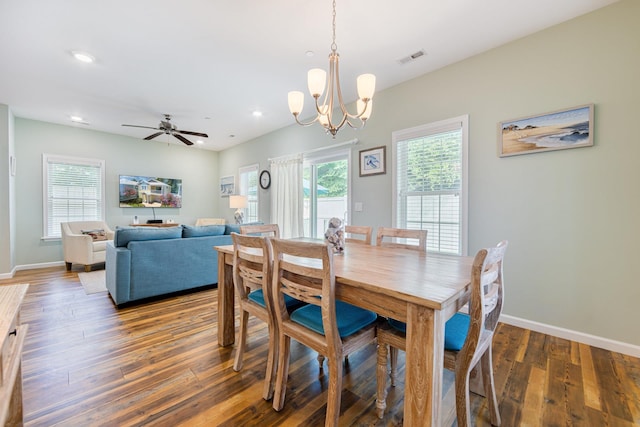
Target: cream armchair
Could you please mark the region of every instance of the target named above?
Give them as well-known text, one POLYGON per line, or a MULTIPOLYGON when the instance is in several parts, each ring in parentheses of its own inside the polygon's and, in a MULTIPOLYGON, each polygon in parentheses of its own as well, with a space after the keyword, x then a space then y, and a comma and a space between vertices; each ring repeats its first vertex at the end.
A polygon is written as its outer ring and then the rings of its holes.
POLYGON ((86 272, 91 271, 91 265, 105 262, 107 241, 113 240, 114 233, 104 221, 77 221, 71 222, 61 223, 61 231, 64 259, 67 271, 71 271, 72 263, 83 264, 86 272))

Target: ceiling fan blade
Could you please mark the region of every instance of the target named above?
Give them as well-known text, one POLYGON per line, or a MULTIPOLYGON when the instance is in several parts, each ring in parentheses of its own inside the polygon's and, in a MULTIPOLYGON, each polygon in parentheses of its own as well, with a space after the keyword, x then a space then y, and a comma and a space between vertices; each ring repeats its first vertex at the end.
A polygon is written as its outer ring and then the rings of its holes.
POLYGON ((193 142, 190 141, 181 135, 180 134, 172 133, 172 135, 181 141, 185 144, 190 146, 193 145, 193 142))
POLYGON ((144 128, 149 129, 153 129, 157 130, 159 128, 155 127, 152 127, 136 125, 122 124, 122 126, 131 127, 144 128))
POLYGON ((164 132, 157 132, 142 139, 146 140, 150 140, 160 135, 164 134, 164 132))
POLYGON ((208 138, 208 135, 204 133, 195 132, 191 131, 180 130, 176 130, 173 132, 177 132, 188 135, 192 135, 202 137, 208 138))

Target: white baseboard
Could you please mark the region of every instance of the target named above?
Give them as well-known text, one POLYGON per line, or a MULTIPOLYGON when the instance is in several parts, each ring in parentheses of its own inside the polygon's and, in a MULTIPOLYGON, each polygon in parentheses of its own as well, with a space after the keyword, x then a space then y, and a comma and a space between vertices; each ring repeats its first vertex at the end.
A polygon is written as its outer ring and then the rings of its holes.
POLYGON ((66 262, 62 261, 57 261, 55 262, 42 263, 34 264, 21 265, 16 267, 16 271, 27 270, 36 269, 47 268, 51 267, 64 266, 66 262))
POLYGON ((613 340, 576 331, 537 322, 503 314, 500 317, 500 321, 507 324, 520 327, 534 331, 573 341, 635 357, 640 358, 640 346, 613 340))
POLYGON ((14 277, 16 272, 18 271, 36 269, 47 268, 52 267, 63 266, 65 265, 64 261, 57 261, 55 262, 41 263, 35 264, 31 264, 15 266, 9 273, 4 273, 0 274, 0 279, 10 279, 14 277))

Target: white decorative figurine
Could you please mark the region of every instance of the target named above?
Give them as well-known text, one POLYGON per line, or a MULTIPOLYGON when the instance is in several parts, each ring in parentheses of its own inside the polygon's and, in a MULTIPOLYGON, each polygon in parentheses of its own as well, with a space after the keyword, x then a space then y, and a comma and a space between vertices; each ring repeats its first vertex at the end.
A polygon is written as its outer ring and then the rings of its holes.
POLYGON ((334 217, 329 220, 328 228, 325 233, 325 241, 331 245, 335 253, 342 254, 344 250, 345 240, 344 236, 344 232, 341 219, 334 217))

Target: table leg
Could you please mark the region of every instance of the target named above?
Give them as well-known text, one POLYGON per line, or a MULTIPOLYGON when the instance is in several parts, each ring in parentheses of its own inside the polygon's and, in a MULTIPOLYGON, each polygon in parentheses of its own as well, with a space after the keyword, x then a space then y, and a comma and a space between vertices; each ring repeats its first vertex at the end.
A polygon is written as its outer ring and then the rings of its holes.
POLYGON ((412 304, 408 304, 407 311, 407 334, 404 421, 404 426, 441 426, 441 408, 443 377, 444 339, 444 317, 443 312, 412 304))
POLYGON ((235 325, 233 271, 233 267, 228 262, 227 258, 229 255, 220 252, 218 255, 218 341, 220 346, 228 346, 234 344, 235 336, 235 325))

